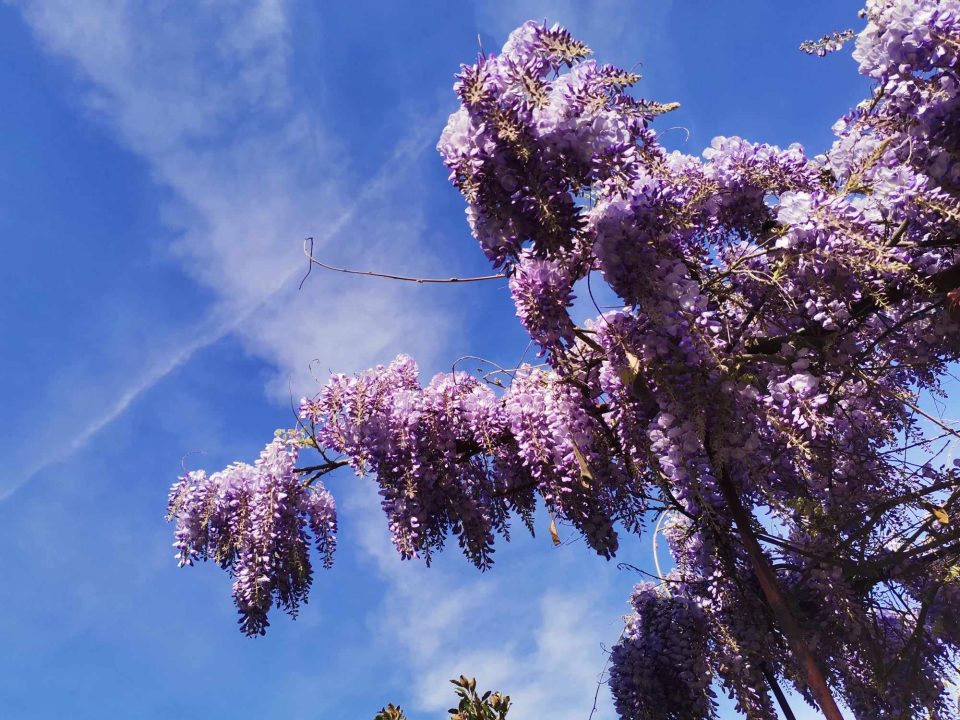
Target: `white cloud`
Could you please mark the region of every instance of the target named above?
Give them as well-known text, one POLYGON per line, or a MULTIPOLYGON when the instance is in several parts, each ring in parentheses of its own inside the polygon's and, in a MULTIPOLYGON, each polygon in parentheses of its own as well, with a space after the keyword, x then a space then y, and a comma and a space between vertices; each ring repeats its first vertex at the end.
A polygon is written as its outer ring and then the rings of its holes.
MULTIPOLYGON (((431 660, 417 686, 419 703, 427 710, 440 710, 450 705, 450 693, 447 679, 462 673, 479 677, 484 688, 498 688, 512 696, 515 714, 520 718, 547 717, 562 720, 583 720, 588 717, 592 708, 597 685, 604 668, 604 654, 598 640, 610 635, 610 619, 597 611, 592 593, 553 589, 536 598, 529 614, 534 623, 528 626, 534 639, 532 647, 522 648, 519 643, 479 648, 465 648, 431 660)), ((610 720, 615 717, 606 684, 600 688, 594 720, 610 720)), ((471 624, 496 626, 495 617, 488 611, 487 617, 471 617, 471 624)), ((516 603, 519 598, 511 597, 509 602, 516 603)))
POLYGON ((329 277, 311 282, 308 297, 293 301, 294 277, 306 268, 299 241, 307 235, 318 235, 320 253, 345 243, 356 265, 375 261, 378 267, 424 265, 417 221, 409 222, 411 198, 398 202, 395 186, 416 168, 415 158, 432 144, 440 118, 431 118, 402 143, 377 177, 357 179, 342 146, 323 129, 322 120, 294 103, 288 81, 288 23, 282 2, 271 0, 171 4, 54 0, 23 3, 24 16, 49 50, 72 61, 88 88, 88 106, 125 146, 146 159, 157 182, 174 190, 176 200, 165 210, 168 221, 183 232, 173 248, 192 275, 215 291, 224 313, 262 303, 266 307, 236 330, 255 353, 304 379, 308 361, 319 353, 325 362, 352 369, 367 363, 395 338, 415 338, 425 344, 427 353, 435 344, 412 318, 435 311, 422 305, 408 288, 384 284, 344 283, 329 277), (323 343, 329 323, 349 333, 337 343, 323 343), (369 241, 390 234, 390 245, 369 241))
MULTIPOLYGON (((18 4, 27 22, 47 51, 66 61, 83 86, 82 108, 123 146, 144 159, 157 184, 173 192, 163 216, 180 234, 171 247, 151 249, 180 260, 187 272, 212 291, 215 301, 190 327, 155 338, 143 349, 139 372, 112 374, 98 389, 95 399, 52 421, 65 424, 59 436, 72 438, 53 453, 24 450, 31 462, 9 463, 0 490, 0 502, 46 467, 69 456, 125 411, 132 402, 203 348, 233 333, 247 349, 278 369, 269 389, 277 399, 312 388, 309 365, 316 358, 320 367, 353 370, 388 358, 405 346, 414 346, 428 364, 444 340, 451 315, 431 304, 416 287, 315 273, 299 295, 296 288, 307 266, 300 243, 307 234, 317 237, 317 253, 342 253, 356 266, 430 272, 432 260, 420 244, 421 224, 416 198, 400 196, 395 187, 415 185, 418 158, 433 145, 442 117, 421 118, 372 177, 357 177, 341 144, 325 130, 321 120, 298 105, 288 83, 288 23, 283 2, 228 0, 183 4, 142 2, 30 0, 18 4)), ((129 240, 151 250, 146 239, 133 237, 129 240)))
MULTIPOLYGON (((616 609, 625 605, 610 577, 617 572, 594 557, 561 569, 555 565, 566 559, 544 546, 504 548, 498 565, 491 573, 471 574, 459 557, 430 569, 417 562, 402 562, 391 545, 371 482, 352 492, 341 505, 358 529, 357 537, 389 587, 388 595, 372 620, 375 633, 391 648, 402 648, 409 678, 408 685, 413 704, 422 711, 439 713, 452 705, 453 692, 448 680, 462 674, 477 678, 479 688, 501 690, 512 697, 516 717, 547 717, 559 720, 585 720, 590 713, 606 658, 602 643, 612 644, 623 626, 616 609), (570 578, 592 570, 592 583, 574 586, 570 578), (555 564, 547 571, 543 563, 555 564)), ((606 685, 600 688, 594 720, 611 720, 615 717, 606 685)))

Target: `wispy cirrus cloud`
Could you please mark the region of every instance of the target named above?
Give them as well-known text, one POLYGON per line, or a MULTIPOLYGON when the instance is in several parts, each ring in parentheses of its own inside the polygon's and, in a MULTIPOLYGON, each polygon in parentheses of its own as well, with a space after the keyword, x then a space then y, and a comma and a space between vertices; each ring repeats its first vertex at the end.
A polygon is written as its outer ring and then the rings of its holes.
POLYGON ((397 182, 414 183, 420 157, 433 144, 442 116, 423 118, 397 144, 373 176, 357 176, 343 143, 324 128, 323 120, 297 99, 289 81, 289 20, 284 1, 165 4, 142 2, 30 0, 16 4, 43 47, 66 63, 82 86, 80 107, 122 146, 144 160, 157 185, 170 191, 162 215, 176 235, 170 244, 151 251, 174 261, 211 292, 213 300, 193 323, 155 338, 141 352, 140 369, 110 377, 93 401, 52 422, 63 422, 66 440, 53 452, 24 452, 28 461, 12 464, 0 489, 0 501, 42 471, 78 450, 141 396, 200 351, 229 335, 277 369, 270 390, 276 397, 311 386, 310 363, 317 358, 322 368, 359 369, 412 342, 427 359, 443 342, 450 316, 409 287, 315 275, 302 294, 296 288, 307 267, 300 242, 307 235, 316 236, 318 253, 347 253, 355 265, 423 270, 433 263, 421 244, 422 217, 414 199, 398 199, 397 182))
MULTIPOLYGON (((403 562, 392 547, 383 517, 376 509, 377 499, 371 484, 347 495, 345 506, 357 529, 353 540, 361 544, 390 589, 372 621, 374 634, 388 647, 401 649, 405 662, 406 688, 413 705, 426 712, 440 712, 451 706, 452 691, 448 680, 463 674, 476 678, 483 689, 499 689, 512 697, 516 717, 548 717, 557 720, 586 720, 597 700, 593 720, 612 720, 616 717, 606 685, 601 683, 607 658, 605 648, 615 642, 622 626, 623 593, 631 582, 598 558, 588 557, 577 548, 553 549, 546 540, 521 542, 517 547, 505 547, 494 571, 480 574, 455 557, 440 567, 425 567, 419 561, 403 562), (592 577, 589 585, 573 585, 570 580, 587 572, 592 577)), ((453 546, 447 553, 458 554, 453 546)))

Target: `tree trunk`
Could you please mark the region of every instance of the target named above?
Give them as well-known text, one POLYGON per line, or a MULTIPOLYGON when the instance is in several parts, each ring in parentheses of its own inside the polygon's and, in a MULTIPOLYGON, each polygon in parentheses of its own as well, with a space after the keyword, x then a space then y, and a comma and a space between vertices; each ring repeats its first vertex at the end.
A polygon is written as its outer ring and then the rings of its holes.
POLYGON ((767 601, 788 641, 792 652, 803 668, 807 683, 822 712, 827 720, 844 720, 825 678, 809 647, 803 634, 780 587, 777 577, 752 530, 750 518, 739 497, 725 468, 719 467, 719 484, 746 550, 754 573, 767 601))

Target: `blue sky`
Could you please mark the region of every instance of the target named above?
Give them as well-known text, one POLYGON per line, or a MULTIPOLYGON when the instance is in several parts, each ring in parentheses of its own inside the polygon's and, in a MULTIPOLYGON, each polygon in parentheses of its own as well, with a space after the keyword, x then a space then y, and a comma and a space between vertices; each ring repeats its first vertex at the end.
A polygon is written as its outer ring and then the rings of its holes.
MULTIPOLYGON (((248 640, 237 631, 227 576, 212 566, 177 570, 163 513, 168 484, 187 466, 216 469, 235 459, 252 460, 275 428, 291 424, 290 398, 310 393, 329 370, 357 370, 409 351, 428 376, 468 353, 512 364, 527 345, 502 284, 426 287, 314 273, 301 291, 303 237, 317 237, 316 253, 334 263, 411 274, 483 274, 488 270, 433 146, 454 103, 452 75, 476 54, 478 33, 489 52, 528 17, 561 21, 594 48, 598 58, 642 71, 639 95, 683 106, 657 123, 669 145, 697 154, 718 134, 784 144, 799 140, 813 153, 829 146, 831 123, 866 92, 847 51, 818 61, 796 50, 802 40, 858 24, 855 2, 602 2, 498 0, 476 4, 437 2, 142 2, 50 0, 0 3, 0 294, 0 366, 5 396, 0 408, 0 612, 0 716, 7 718, 366 718, 387 701, 400 702, 422 718, 441 718, 451 696, 444 680, 463 672, 513 695, 519 717, 587 718, 607 646, 616 640, 634 575, 594 557, 577 542, 553 549, 546 535, 501 546, 497 568, 481 576, 452 551, 429 570, 393 556, 370 483, 345 473, 329 481, 341 509, 341 543, 335 569, 317 574, 312 599, 296 623, 278 614, 266 639, 248 640)), ((620 560, 650 567, 649 536, 624 546, 620 560)), ((596 720, 613 718, 604 689, 596 720)))

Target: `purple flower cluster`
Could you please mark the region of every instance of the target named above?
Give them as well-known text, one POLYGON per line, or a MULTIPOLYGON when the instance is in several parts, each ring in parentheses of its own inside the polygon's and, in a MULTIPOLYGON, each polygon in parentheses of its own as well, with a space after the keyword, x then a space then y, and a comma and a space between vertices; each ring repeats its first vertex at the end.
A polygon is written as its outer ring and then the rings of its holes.
POLYGON ((572 280, 569 270, 558 262, 539 258, 529 253, 523 253, 515 267, 509 285, 519 318, 533 340, 547 350, 568 345, 573 341, 574 329, 568 310, 575 298, 572 291, 572 280))
POLYGON ((246 635, 264 634, 268 625, 267 614, 274 603, 295 617, 301 602, 306 601, 312 579, 312 567, 309 550, 311 536, 325 567, 330 567, 336 542, 337 520, 334 500, 320 482, 307 487, 296 474, 297 446, 289 440, 279 438, 268 444, 254 466, 237 463, 208 477, 202 470, 189 473, 172 486, 169 499, 168 518, 176 521, 176 546, 180 565, 192 565, 194 561, 211 559, 230 571, 234 578, 233 595, 240 614, 240 627, 246 635))
POLYGON ((571 249, 571 240, 582 224, 582 204, 578 191, 597 183, 611 189, 627 187, 637 177, 640 154, 636 145, 644 133, 646 119, 657 113, 658 108, 633 99, 623 91, 640 79, 631 73, 583 60, 590 50, 561 29, 529 22, 512 33, 501 54, 481 58, 477 64, 463 68, 454 87, 463 104, 452 116, 437 145, 453 180, 469 202, 467 213, 473 232, 490 259, 498 266, 514 262, 524 246, 532 243, 538 253, 571 249), (569 72, 558 74, 560 67, 571 67, 569 72))
POLYGON ((841 49, 846 42, 853 38, 854 34, 852 30, 846 30, 841 32, 835 32, 825 35, 816 41, 806 41, 800 44, 800 48, 803 52, 820 57, 824 57, 828 54, 835 52, 841 49))
POLYGON ((783 148, 718 137, 700 158, 663 150, 651 123, 673 107, 631 96, 636 75, 586 58, 590 51, 561 28, 529 22, 512 33, 502 51, 461 69, 454 87, 462 105, 450 118, 437 148, 462 195, 473 234, 494 266, 505 269, 519 319, 547 356, 547 364, 477 376, 456 371, 422 384, 415 363, 406 356, 357 376, 334 375, 316 397, 302 401, 302 443, 318 449, 324 462, 295 472, 296 445, 277 441, 255 466, 235 465, 210 477, 194 472, 175 486, 171 503, 182 562, 210 557, 233 571, 245 629, 260 633, 272 601, 295 609, 310 582, 304 539, 307 525, 327 550, 333 503, 315 479, 343 464, 375 477, 394 543, 401 556, 430 558, 451 534, 478 567, 490 567, 496 534, 507 535, 514 514, 532 528, 539 498, 554 520, 571 525, 600 556, 613 557, 622 532, 640 533, 646 512, 660 511, 674 565, 661 587, 641 586, 633 598, 636 612, 613 656, 611 683, 622 718, 712 718, 711 682, 725 691, 746 716, 774 720, 778 683, 787 683, 827 712, 835 694, 860 718, 951 718, 944 682, 960 649, 955 614, 960 611, 957 469, 943 466, 937 451, 957 431, 920 408, 920 395, 942 393, 939 383, 960 351, 960 222, 960 0, 870 0, 854 56, 876 85, 870 97, 835 125, 836 141, 824 155, 810 158, 798 144, 783 148), (574 283, 587 277, 606 283, 624 307, 577 326, 570 315, 574 283))
MULTIPOLYGON (((921 172, 954 194, 960 181, 960 166, 956 152, 960 142, 960 110, 958 66, 960 59, 960 4, 952 0, 873 0, 867 3, 866 14, 869 21, 864 31, 857 37, 854 58, 860 63, 860 71, 878 82, 874 97, 882 97, 882 101, 858 108, 854 125, 862 125, 887 142, 884 154, 907 168, 921 172)), ((881 167, 889 163, 877 162, 881 167)))
POLYGON ((456 535, 466 555, 482 569, 491 565, 495 531, 506 533, 508 512, 512 507, 529 516, 533 488, 525 480, 523 468, 511 458, 486 457, 507 454, 500 447, 507 439, 506 423, 490 389, 465 373, 438 375, 425 388, 420 385, 416 364, 404 355, 390 365, 353 377, 334 375, 317 398, 303 402, 300 417, 316 429, 316 439, 323 447, 348 456, 357 474, 376 473, 382 504, 396 548, 405 559, 423 555, 428 561, 432 552, 442 547, 448 531, 456 535), (527 485, 514 496, 507 491, 527 485))
MULTIPOLYGON (((450 532, 457 536, 467 557, 482 569, 491 565, 494 532, 507 533, 509 514, 514 511, 530 519, 537 490, 557 517, 576 525, 599 554, 611 556, 618 544, 613 522, 623 503, 615 502, 627 478, 621 466, 610 462, 608 442, 597 419, 589 414, 589 406, 576 390, 557 382, 556 375, 522 367, 502 398, 466 373, 441 374, 421 388, 414 362, 403 355, 390 365, 354 377, 334 376, 317 398, 303 403, 301 417, 316 429, 316 438, 324 447, 349 456, 357 473, 374 472, 381 489, 382 504, 398 551, 406 558, 422 556, 428 560, 450 532)), ((631 510, 631 519, 641 511, 631 510)))
POLYGON ((710 688, 711 674, 707 659, 709 655, 706 616, 694 602, 680 595, 670 594, 648 582, 636 586, 631 602, 635 614, 629 616, 623 637, 613 649, 611 656, 610 686, 614 696, 618 715, 624 720, 687 720, 691 718, 717 718, 713 692, 710 688))

